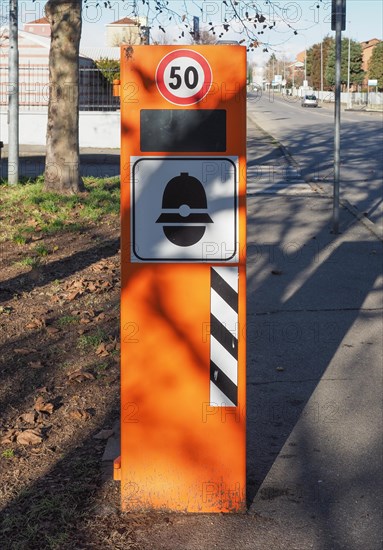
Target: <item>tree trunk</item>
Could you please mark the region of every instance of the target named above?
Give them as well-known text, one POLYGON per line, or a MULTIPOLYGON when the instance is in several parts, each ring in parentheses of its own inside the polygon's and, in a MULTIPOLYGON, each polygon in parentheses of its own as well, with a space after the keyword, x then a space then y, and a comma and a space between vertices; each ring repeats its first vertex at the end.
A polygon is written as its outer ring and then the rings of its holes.
POLYGON ((51 42, 49 60, 50 93, 49 97, 47 135, 46 165, 44 174, 45 190, 61 193, 74 194, 84 190, 83 182, 80 176, 79 137, 79 45, 81 36, 82 18, 82 0, 49 0, 45 7, 46 16, 49 21, 51 29, 51 42))

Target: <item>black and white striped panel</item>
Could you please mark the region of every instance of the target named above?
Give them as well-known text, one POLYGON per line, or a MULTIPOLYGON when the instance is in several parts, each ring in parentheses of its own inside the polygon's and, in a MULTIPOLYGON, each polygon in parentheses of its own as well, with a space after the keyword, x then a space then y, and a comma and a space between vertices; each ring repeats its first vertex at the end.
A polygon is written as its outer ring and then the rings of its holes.
POLYGON ((213 267, 211 271, 211 298, 210 321, 210 406, 231 407, 237 406, 238 400, 237 396, 238 392, 238 267, 213 267))

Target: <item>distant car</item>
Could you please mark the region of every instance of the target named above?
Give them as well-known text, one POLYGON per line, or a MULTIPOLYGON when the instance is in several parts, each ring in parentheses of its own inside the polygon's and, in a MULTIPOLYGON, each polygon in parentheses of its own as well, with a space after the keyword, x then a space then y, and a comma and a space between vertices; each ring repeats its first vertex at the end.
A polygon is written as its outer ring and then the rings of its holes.
POLYGON ((301 104, 302 107, 317 107, 318 105, 318 100, 316 96, 314 95, 304 95, 306 96, 302 97, 301 104))

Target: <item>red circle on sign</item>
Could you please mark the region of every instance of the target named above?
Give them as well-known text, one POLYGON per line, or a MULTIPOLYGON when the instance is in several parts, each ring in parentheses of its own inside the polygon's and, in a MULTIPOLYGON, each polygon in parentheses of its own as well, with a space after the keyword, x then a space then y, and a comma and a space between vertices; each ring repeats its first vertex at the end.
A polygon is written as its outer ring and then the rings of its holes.
MULTIPOLYGON (((197 52, 192 50, 180 49, 171 52, 162 58, 157 68, 155 77, 158 90, 165 99, 170 102, 177 105, 192 105, 202 100, 207 94, 210 89, 212 82, 212 71, 207 59, 197 52), (203 75, 203 80, 202 84, 195 93, 185 97, 178 95, 170 90, 166 82, 165 73, 175 60, 182 58, 189 58, 195 62, 200 68, 203 75)), ((178 74, 173 77, 177 82, 177 78, 180 78, 178 74)), ((177 65, 173 67, 177 70, 177 65)))

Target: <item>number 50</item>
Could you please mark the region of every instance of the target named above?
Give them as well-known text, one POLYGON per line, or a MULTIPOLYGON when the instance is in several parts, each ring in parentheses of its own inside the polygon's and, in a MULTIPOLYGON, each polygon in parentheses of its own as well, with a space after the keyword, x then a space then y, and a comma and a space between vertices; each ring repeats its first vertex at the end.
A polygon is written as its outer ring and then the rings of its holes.
POLYGON ((187 88, 192 89, 196 88, 198 84, 199 77, 198 72, 196 68, 192 66, 188 66, 185 70, 183 75, 180 74, 181 70, 181 66, 172 66, 170 72, 170 78, 174 80, 174 82, 169 82, 169 87, 174 90, 178 89, 182 86, 183 82, 187 88))

